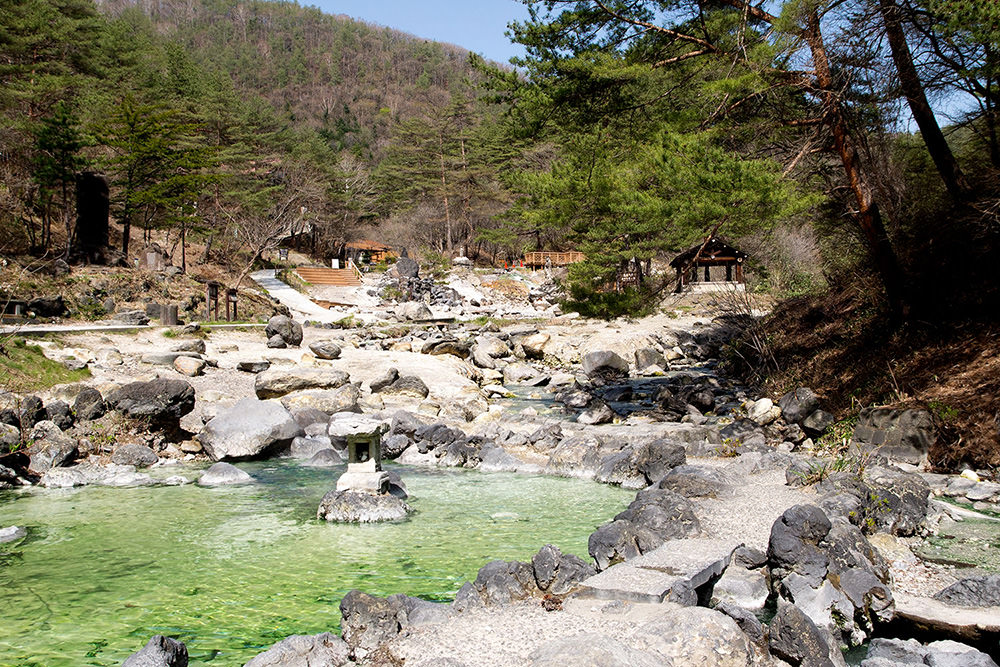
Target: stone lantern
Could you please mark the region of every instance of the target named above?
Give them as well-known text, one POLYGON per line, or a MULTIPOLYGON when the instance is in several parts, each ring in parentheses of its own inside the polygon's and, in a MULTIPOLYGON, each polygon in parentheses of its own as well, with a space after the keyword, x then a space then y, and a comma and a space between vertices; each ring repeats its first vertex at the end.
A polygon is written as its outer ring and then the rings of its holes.
POLYGON ((338 491, 352 490, 368 492, 374 494, 383 494, 388 492, 389 482, 389 474, 382 470, 381 437, 389 427, 383 423, 378 423, 364 428, 359 428, 346 436, 348 453, 347 471, 339 478, 336 487, 338 491))

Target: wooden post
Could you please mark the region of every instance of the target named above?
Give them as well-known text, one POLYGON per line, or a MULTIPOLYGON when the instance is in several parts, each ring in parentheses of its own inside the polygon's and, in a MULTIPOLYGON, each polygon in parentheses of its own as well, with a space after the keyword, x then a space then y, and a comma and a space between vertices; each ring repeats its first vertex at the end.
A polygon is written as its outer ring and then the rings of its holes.
POLYGON ((733 282, 733 277, 732 273, 733 263, 727 262, 725 266, 726 274, 726 282, 733 282))
POLYGON ((219 320, 219 283, 215 281, 210 281, 207 283, 206 302, 206 319, 212 321, 212 311, 214 305, 215 320, 219 320))
POLYGON ((711 282, 710 266, 709 265, 705 265, 704 270, 704 278, 705 282, 711 282))
POLYGON ((160 321, 163 326, 175 326, 179 323, 178 312, 178 305, 161 305, 161 310, 160 321))
POLYGON ((226 313, 227 321, 232 321, 238 319, 237 306, 237 289, 229 288, 231 289, 227 289, 226 298, 226 313), (230 319, 230 303, 232 306, 232 316, 230 319))

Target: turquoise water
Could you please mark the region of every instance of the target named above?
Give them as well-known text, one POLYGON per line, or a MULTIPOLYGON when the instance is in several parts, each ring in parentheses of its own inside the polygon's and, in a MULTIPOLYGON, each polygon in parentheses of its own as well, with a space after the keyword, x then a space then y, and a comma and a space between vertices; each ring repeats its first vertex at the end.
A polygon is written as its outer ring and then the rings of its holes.
MULTIPOLYGON (((241 464, 257 481, 252 485, 213 489, 194 486, 117 489, 94 487, 15 494, 0 492, 0 526, 27 525, 30 536, 19 544, 0 546, 0 666, 118 665, 157 632, 186 641, 193 664, 240 665, 285 635, 339 631, 339 600, 354 587, 373 594, 403 593, 445 602, 490 559, 526 560, 546 542, 586 558, 588 534, 629 503, 635 493, 580 480, 448 469, 396 468, 408 486, 415 512, 405 523, 339 526, 314 519, 321 496, 334 485, 338 472, 300 467, 294 462, 241 464)), ((193 467, 168 471, 195 477, 193 467)))

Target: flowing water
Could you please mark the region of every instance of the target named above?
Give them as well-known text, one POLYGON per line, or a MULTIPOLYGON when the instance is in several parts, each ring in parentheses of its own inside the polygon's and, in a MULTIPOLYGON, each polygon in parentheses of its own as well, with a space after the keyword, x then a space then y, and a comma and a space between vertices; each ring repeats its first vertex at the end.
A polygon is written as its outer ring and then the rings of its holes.
MULTIPOLYGON (((255 477, 256 484, 233 487, 86 488, 0 494, 0 526, 28 526, 28 538, 0 548, 0 666, 41 666, 118 665, 156 633, 173 636, 187 642, 192 664, 238 665, 287 635, 339 631, 339 601, 354 587, 373 594, 403 593, 445 602, 490 559, 526 560, 546 542, 587 559, 588 534, 630 502, 635 493, 586 481, 514 474, 394 466, 408 486, 415 513, 406 521, 392 524, 340 525, 316 521, 315 512, 323 493, 333 487, 340 470, 304 468, 292 462, 240 464, 255 477)), ((160 473, 194 475, 195 469, 172 467, 160 473)))

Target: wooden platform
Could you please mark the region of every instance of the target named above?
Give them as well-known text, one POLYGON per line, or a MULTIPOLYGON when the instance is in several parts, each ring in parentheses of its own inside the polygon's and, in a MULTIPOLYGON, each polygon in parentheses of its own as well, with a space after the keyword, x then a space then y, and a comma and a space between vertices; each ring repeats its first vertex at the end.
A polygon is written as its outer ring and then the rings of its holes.
POLYGON ((356 287, 363 284, 353 269, 349 268, 341 269, 336 269, 320 267, 300 267, 294 270, 303 281, 314 285, 356 287))

